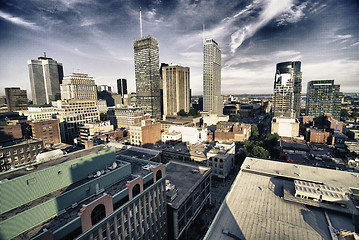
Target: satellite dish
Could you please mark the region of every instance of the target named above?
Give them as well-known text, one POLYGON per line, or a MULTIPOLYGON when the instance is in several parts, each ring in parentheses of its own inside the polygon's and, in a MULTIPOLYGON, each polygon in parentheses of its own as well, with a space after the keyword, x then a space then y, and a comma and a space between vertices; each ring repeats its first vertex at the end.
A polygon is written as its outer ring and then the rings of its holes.
POLYGON ((115 161, 112 165, 112 169, 115 169, 117 167, 117 163, 115 161))
POLYGON ((97 177, 101 176, 101 172, 99 171, 97 171, 96 174, 97 177))

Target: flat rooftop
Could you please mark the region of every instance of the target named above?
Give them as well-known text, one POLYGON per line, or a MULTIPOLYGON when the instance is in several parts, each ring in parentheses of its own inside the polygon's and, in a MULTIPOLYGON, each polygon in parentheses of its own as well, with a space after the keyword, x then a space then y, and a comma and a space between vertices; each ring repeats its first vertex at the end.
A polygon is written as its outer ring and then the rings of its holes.
MULTIPOLYGON (((126 184, 131 181, 135 180, 139 176, 143 177, 152 172, 150 171, 152 170, 144 168, 148 163, 144 162, 137 161, 133 159, 129 159, 122 156, 122 154, 129 150, 121 150, 116 153, 116 158, 118 166, 122 166, 128 163, 132 164, 131 165, 131 174, 124 178, 119 181, 113 183, 112 185, 105 189, 98 195, 94 195, 82 202, 78 203, 78 206, 71 208, 66 210, 66 212, 47 221, 27 231, 28 236, 34 236, 38 233, 41 228, 45 227, 54 231, 59 228, 70 222, 78 217, 78 213, 83 206, 88 204, 103 196, 103 194, 107 194, 112 196, 126 188, 126 184)), ((11 215, 14 215, 20 212, 25 211, 35 206, 52 198, 54 198, 71 190, 75 187, 79 186, 85 183, 93 180, 93 178, 86 178, 74 184, 61 189, 47 195, 32 202, 15 209, 16 212, 11 212, 11 215)), ((132 152, 135 150, 130 150, 131 154, 136 158, 132 152)), ((103 174, 112 173, 110 171, 103 174)), ((156 165, 156 162, 151 164, 156 165)), ((12 216, 6 216, 7 218, 12 216)))
POLYGON ((191 144, 187 145, 181 142, 174 145, 168 144, 157 144, 151 147, 153 149, 161 151, 173 153, 178 154, 189 155, 195 158, 195 160, 203 160, 207 159, 207 154, 213 147, 212 145, 208 144, 200 144, 202 143, 196 144, 191 144))
POLYGON ((53 158, 50 160, 44 162, 40 162, 32 164, 35 168, 35 169, 30 170, 26 170, 28 166, 26 166, 13 170, 7 171, 3 173, 0 174, 0 181, 6 179, 10 180, 15 178, 21 176, 48 168, 56 165, 82 157, 107 149, 108 148, 104 145, 100 145, 87 149, 81 150, 68 154, 60 156, 62 157, 53 158))
POLYGON ((295 179, 305 181, 315 182, 337 187, 342 187, 344 191, 352 187, 359 188, 358 174, 353 173, 273 161, 253 158, 246 158, 242 166, 242 169, 235 179, 230 191, 223 202, 204 239, 228 240, 229 239, 332 239, 329 230, 329 225, 338 230, 354 231, 354 227, 351 216, 326 209, 306 205, 298 202, 284 200, 284 189, 286 185, 293 185, 295 179))
MULTIPOLYGON (((177 190, 177 196, 171 201, 167 199, 167 203, 171 205, 173 208, 177 209, 187 198, 200 183, 209 173, 210 175, 211 169, 209 168, 200 166, 192 165, 180 162, 171 161, 165 165, 166 169, 166 176, 170 183, 174 185, 177 190)), ((168 195, 173 193, 170 191, 176 191, 176 190, 169 190, 165 193, 168 195)))
POLYGON ((38 143, 42 142, 41 140, 31 139, 26 140, 24 139, 16 139, 18 140, 14 140, 0 143, 0 149, 2 148, 18 146, 23 145, 29 143, 38 143))

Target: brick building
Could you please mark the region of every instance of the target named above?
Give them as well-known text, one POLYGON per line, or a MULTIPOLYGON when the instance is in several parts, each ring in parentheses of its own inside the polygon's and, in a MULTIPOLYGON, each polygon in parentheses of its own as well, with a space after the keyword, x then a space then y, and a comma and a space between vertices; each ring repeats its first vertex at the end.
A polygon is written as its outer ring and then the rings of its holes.
POLYGON ((61 138, 59 126, 59 120, 55 119, 51 120, 35 121, 29 123, 30 127, 31 125, 32 137, 35 139, 39 139, 43 141, 43 144, 46 148, 58 143, 61 143, 61 138))
POLYGON ((144 120, 139 124, 132 126, 131 125, 129 129, 130 137, 130 141, 131 145, 142 146, 146 147, 147 146, 155 145, 156 143, 161 142, 161 124, 159 123, 153 123, 151 119, 146 119, 148 120, 144 120))
POLYGON ((222 142, 231 141, 240 141, 242 142, 248 140, 250 136, 251 132, 251 125, 249 124, 240 123, 236 122, 218 122, 216 126, 216 129, 214 134, 215 140, 216 141, 222 142))
POLYGON ((319 143, 326 144, 328 143, 330 139, 331 133, 321 129, 317 129, 311 128, 312 129, 308 129, 308 134, 307 141, 313 143, 319 143))

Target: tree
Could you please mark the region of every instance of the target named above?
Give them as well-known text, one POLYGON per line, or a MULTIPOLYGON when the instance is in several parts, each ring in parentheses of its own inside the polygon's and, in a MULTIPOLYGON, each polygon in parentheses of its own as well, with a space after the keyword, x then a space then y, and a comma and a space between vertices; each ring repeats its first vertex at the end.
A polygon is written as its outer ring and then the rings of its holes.
POLYGON ((259 133, 257 125, 253 124, 251 127, 251 136, 250 138, 254 140, 257 139, 258 139, 259 135, 259 133))
POLYGON ((251 154, 255 157, 266 158, 268 158, 269 154, 269 152, 267 150, 260 146, 255 146, 253 149, 253 153, 251 154))
POLYGON ((349 115, 346 109, 341 109, 340 116, 340 120, 342 121, 346 121, 349 117, 349 115))
POLYGON ((104 121, 109 120, 107 118, 107 114, 105 113, 100 113, 100 121, 104 121))
POLYGON ((177 114, 179 116, 188 116, 188 114, 183 110, 185 109, 181 109, 177 114))
POLYGON ((188 113, 189 116, 199 116, 200 114, 198 110, 193 108, 192 107, 188 113))

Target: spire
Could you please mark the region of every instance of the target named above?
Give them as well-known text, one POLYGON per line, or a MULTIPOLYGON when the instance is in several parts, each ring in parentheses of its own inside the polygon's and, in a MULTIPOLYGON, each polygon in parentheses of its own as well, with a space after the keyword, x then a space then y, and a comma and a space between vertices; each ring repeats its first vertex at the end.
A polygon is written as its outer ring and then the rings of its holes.
POLYGON ((140 10, 140 35, 142 39, 142 20, 141 11, 141 7, 140 10))

